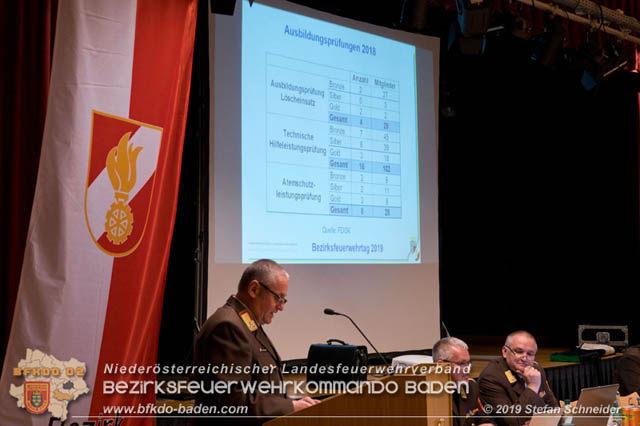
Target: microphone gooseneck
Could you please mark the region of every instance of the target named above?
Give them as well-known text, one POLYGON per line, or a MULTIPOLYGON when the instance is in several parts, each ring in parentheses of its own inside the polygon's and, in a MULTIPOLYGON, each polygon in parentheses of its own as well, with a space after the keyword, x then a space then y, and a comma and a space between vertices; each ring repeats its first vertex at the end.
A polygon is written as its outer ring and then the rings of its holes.
POLYGON ((343 316, 350 320, 354 326, 370 345, 375 351, 382 360, 386 366, 390 366, 386 360, 377 349, 353 320, 352 318, 345 314, 337 312, 329 308, 324 308, 324 314, 329 315, 338 315, 343 316))

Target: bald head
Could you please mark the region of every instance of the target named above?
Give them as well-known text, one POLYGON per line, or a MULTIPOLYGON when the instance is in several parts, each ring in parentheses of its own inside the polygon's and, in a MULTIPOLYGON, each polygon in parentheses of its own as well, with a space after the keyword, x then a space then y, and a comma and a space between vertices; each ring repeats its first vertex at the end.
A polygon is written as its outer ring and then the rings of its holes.
POLYGON ((269 259, 261 259, 254 262, 245 269, 238 284, 238 294, 246 293, 250 283, 254 280, 264 283, 269 283, 277 281, 283 274, 288 280, 289 274, 276 262, 269 259))
POLYGON ((505 342, 505 346, 512 346, 516 338, 523 338, 533 340, 534 344, 535 343, 535 339, 533 335, 532 334, 528 332, 523 330, 518 330, 520 331, 515 331, 508 335, 505 342))

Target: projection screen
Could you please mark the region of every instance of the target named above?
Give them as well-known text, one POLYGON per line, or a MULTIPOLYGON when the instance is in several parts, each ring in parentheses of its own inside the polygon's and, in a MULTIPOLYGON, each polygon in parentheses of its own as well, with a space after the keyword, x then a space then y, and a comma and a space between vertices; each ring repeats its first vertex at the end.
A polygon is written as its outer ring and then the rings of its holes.
POLYGON ((210 15, 211 124, 209 262, 207 311, 210 316, 234 292, 245 265, 259 258, 270 258, 282 263, 290 274, 289 302, 266 329, 284 359, 306 358, 309 345, 336 338, 355 344, 367 344, 346 318, 323 316, 325 306, 352 316, 380 351, 399 351, 431 347, 439 337, 437 190, 437 133, 438 39, 366 24, 286 2, 238 2, 233 16, 210 15))

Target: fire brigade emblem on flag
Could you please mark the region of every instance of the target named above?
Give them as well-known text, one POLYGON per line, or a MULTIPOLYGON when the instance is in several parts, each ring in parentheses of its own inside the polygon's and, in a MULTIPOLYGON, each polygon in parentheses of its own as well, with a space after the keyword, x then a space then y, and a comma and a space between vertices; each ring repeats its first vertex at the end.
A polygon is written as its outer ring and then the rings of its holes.
POLYGON ((107 239, 115 245, 119 245, 126 241, 132 231, 134 219, 129 205, 125 204, 129 197, 129 193, 136 182, 136 160, 143 147, 133 147, 133 143, 128 143, 132 132, 127 132, 121 138, 117 147, 112 148, 109 152, 106 162, 106 167, 114 192, 115 201, 111 206, 106 215, 105 230, 107 239))
POLYGON ((158 156, 162 139, 162 128, 145 123, 100 112, 93 111, 91 144, 85 200, 85 216, 92 239, 103 252, 116 257, 126 256, 135 250, 143 238, 149 213, 152 203, 158 156))

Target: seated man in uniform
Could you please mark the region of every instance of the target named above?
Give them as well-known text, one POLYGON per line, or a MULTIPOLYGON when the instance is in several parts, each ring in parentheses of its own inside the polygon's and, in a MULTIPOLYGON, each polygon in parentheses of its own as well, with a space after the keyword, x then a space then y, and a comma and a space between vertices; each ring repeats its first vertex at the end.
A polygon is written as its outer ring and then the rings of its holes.
POLYGON ((459 384, 467 384, 468 386, 459 386, 460 392, 452 393, 452 406, 453 426, 496 426, 491 418, 487 416, 479 397, 479 390, 478 383, 474 380, 469 378, 469 374, 471 367, 470 355, 467 344, 463 341, 454 337, 448 337, 440 340, 434 345, 432 355, 434 362, 449 362, 452 366, 453 370, 451 376, 453 380, 459 384))
MULTIPOLYGON (((313 405, 319 401, 307 397, 297 400, 292 400, 280 393, 266 393, 257 389, 253 392, 243 392, 240 383, 256 383, 267 382, 279 385, 282 381, 281 360, 274 346, 261 326, 270 323, 277 312, 284 310, 289 283, 289 275, 281 266, 272 260, 262 259, 251 264, 244 272, 239 282, 237 294, 229 297, 225 305, 219 308, 203 325, 195 343, 195 365, 208 366, 211 370, 211 374, 199 377, 204 383, 217 382, 235 382, 228 392, 199 393, 195 401, 199 404, 218 407, 218 414, 221 407, 247 407, 245 411, 232 424, 261 424, 271 417, 279 416, 313 405)), ((216 418, 221 424, 230 424, 230 419, 225 417, 216 418)))
POLYGON ((620 384, 619 390, 621 395, 625 396, 635 392, 640 393, 640 345, 628 347, 622 358, 617 361, 614 376, 615 382, 620 384))
POLYGON ((496 416, 495 420, 499 426, 521 426, 529 421, 532 411, 539 407, 558 407, 558 403, 549 386, 544 371, 535 361, 537 350, 537 345, 533 336, 525 331, 515 331, 508 336, 502 350, 502 359, 490 361, 479 377, 480 397, 486 408, 488 405, 496 416))

